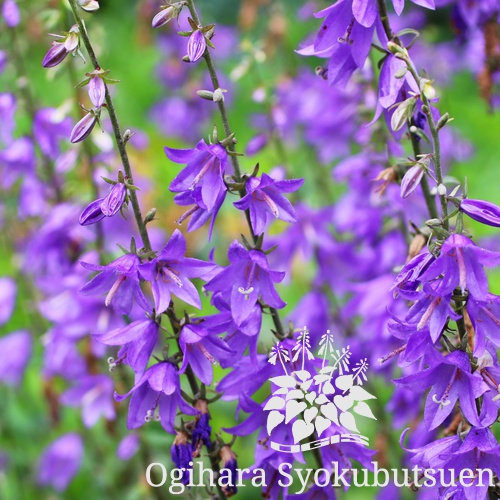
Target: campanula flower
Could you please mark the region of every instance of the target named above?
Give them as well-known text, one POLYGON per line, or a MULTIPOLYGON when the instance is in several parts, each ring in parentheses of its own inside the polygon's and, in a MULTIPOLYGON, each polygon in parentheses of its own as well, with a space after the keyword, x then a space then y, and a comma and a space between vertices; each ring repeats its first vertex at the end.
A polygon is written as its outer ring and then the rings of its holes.
POLYGON ((215 207, 220 197, 226 190, 223 177, 227 164, 227 153, 224 147, 220 144, 207 145, 204 140, 201 140, 194 149, 190 149, 184 150, 165 147, 165 152, 168 158, 175 163, 186 164, 186 166, 176 177, 171 184, 169 189, 173 192, 182 192, 195 189, 197 186, 201 186, 201 197, 207 211, 211 211, 215 207))
POLYGON ((166 311, 170 304, 171 294, 175 295, 185 302, 201 309, 201 304, 198 291, 189 278, 201 278, 211 271, 216 265, 196 259, 185 257, 186 249, 186 241, 180 230, 175 230, 162 252, 154 259, 139 266, 140 275, 147 281, 151 283, 157 315, 166 311))
POLYGON ((77 143, 82 141, 86 139, 90 134, 94 128, 97 122, 97 118, 96 114, 92 112, 88 112, 75 126, 72 131, 70 135, 70 141, 73 143, 77 143))
POLYGON ((82 294, 95 295, 107 293, 105 301, 106 306, 112 305, 117 311, 123 314, 129 314, 132 308, 134 298, 139 305, 146 311, 150 311, 150 306, 141 289, 140 285, 139 266, 141 262, 140 258, 134 254, 126 254, 107 265, 103 266, 82 262, 81 265, 85 268, 91 271, 99 271, 99 273, 81 289, 82 294))
POLYGON ((163 428, 170 433, 174 433, 174 423, 178 408, 184 415, 196 415, 198 412, 184 401, 181 394, 179 376, 176 366, 168 362, 161 362, 150 367, 139 379, 131 390, 123 395, 115 394, 115 400, 120 402, 132 395, 130 400, 127 424, 129 429, 137 428, 152 420, 160 421, 163 428))
POLYGON ((104 198, 100 198, 91 202, 91 203, 87 205, 80 215, 79 220, 80 225, 85 226, 94 224, 102 220, 106 216, 102 211, 101 206, 104 198))
POLYGON ((183 471, 181 480, 183 484, 188 484, 189 480, 189 475, 188 471, 192 469, 193 457, 192 449, 188 439, 188 435, 183 431, 177 431, 177 433, 171 448, 171 455, 172 461, 176 468, 184 470, 183 471))
POLYGON ((206 328, 202 324, 188 324, 184 325, 181 331, 179 339, 179 344, 184 355, 182 365, 179 372, 184 373, 188 365, 192 368, 195 374, 204 384, 209 385, 212 383, 213 375, 213 366, 216 365, 221 358, 226 358, 234 354, 227 344, 206 328))
POLYGON ((89 97, 92 103, 96 108, 100 108, 104 104, 106 91, 105 81, 98 75, 90 76, 88 87, 88 91, 89 97))
POLYGON ((237 325, 241 325, 250 315, 260 296, 269 307, 281 308, 286 305, 279 296, 274 287, 274 283, 282 282, 285 272, 272 271, 269 267, 266 255, 260 250, 248 250, 236 240, 229 247, 228 256, 230 264, 205 285, 205 289, 214 292, 229 292, 234 321, 237 325))
POLYGON ((120 182, 114 184, 106 196, 101 203, 101 209, 103 214, 108 217, 111 217, 117 214, 120 210, 125 200, 127 190, 124 184, 120 182))
POLYGON ((283 194, 296 191, 303 185, 303 179, 291 180, 281 180, 277 181, 268 175, 263 173, 261 178, 254 177, 250 177, 246 184, 247 194, 241 200, 234 202, 234 206, 241 210, 249 210, 252 227, 256 235, 260 234, 266 230, 272 220, 279 219, 288 222, 296 222, 295 211, 293 207, 283 194))

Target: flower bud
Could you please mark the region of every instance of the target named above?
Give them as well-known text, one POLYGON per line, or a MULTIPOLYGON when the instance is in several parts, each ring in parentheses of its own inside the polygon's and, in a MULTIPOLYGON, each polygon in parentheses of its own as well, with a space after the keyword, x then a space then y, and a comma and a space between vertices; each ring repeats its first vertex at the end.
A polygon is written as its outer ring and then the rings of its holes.
POLYGON ((56 66, 62 62, 66 57, 68 53, 63 43, 57 42, 53 42, 49 50, 46 54, 42 62, 42 66, 45 68, 51 68, 56 66))
POLYGON ((156 29, 161 27, 167 24, 176 14, 175 10, 173 6, 168 6, 155 15, 152 21, 152 27, 156 29))
POLYGON ((214 92, 207 90, 199 90, 195 93, 197 93, 197 95, 206 100, 213 101, 214 101, 214 92))
POLYGON ((103 80, 100 76, 95 75, 91 77, 89 83, 88 92, 90 99, 94 106, 100 108, 103 104, 105 100, 105 84, 103 80))
POLYGON ((226 90, 219 88, 218 88, 214 91, 213 96, 213 101, 216 102, 223 102, 224 100, 224 95, 223 95, 226 90))
POLYGON ((421 181, 424 174, 424 167, 421 163, 417 163, 407 171, 402 180, 401 187, 401 196, 404 200, 406 198, 417 188, 421 181))
POLYGON ((194 63, 198 61, 202 57, 205 52, 207 44, 205 36, 203 32, 198 29, 193 32, 189 38, 187 46, 187 56, 190 62, 194 63))
POLYGON ((483 200, 463 199, 460 204, 460 210, 471 218, 486 225, 496 227, 500 227, 500 207, 492 203, 483 200))
POLYGON ((82 141, 88 137, 92 131, 97 121, 97 118, 95 114, 91 112, 89 112, 76 124, 71 133, 70 138, 71 143, 77 143, 82 141))
POLYGON ((80 216, 79 221, 80 225, 85 226, 94 224, 103 219, 105 216, 102 212, 101 208, 101 204, 103 201, 103 199, 99 199, 92 202, 85 208, 80 216))
POLYGON ((77 26, 75 24, 70 30, 64 42, 65 49, 69 52, 73 52, 78 48, 79 42, 79 30, 77 26))
POLYGON ((121 208, 124 202, 127 191, 126 186, 122 183, 116 183, 111 189, 107 196, 102 200, 101 207, 102 212, 105 216, 110 217, 115 215, 121 208))
POLYGON ((80 7, 84 10, 88 12, 93 12, 98 10, 100 6, 97 0, 78 0, 78 3, 80 7))

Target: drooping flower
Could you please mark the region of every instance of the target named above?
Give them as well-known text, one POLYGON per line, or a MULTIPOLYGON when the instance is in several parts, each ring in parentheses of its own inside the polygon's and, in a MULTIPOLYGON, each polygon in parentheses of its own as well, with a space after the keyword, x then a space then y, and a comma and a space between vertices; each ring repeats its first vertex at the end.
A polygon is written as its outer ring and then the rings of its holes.
POLYGON ((429 350, 427 362, 433 362, 429 368, 394 380, 397 386, 406 388, 416 392, 423 392, 430 387, 425 406, 424 419, 427 427, 430 431, 440 425, 452 411, 457 401, 459 401, 461 410, 471 425, 476 426, 481 426, 475 400, 489 388, 478 378, 471 374, 471 367, 468 355, 464 352, 458 350, 444 356, 433 350, 429 350))
MULTIPOLYGON (((112 330, 106 333, 95 336, 96 340, 102 344, 116 346, 125 346, 124 350, 120 351, 119 359, 124 359, 124 362, 132 367, 136 374, 142 374, 145 370, 152 353, 158 340, 159 327, 158 324, 148 317, 147 319, 135 321, 123 327, 112 330)), ((117 364, 115 360, 110 361, 110 367, 112 368, 117 364)))
POLYGON ((226 343, 206 328, 201 324, 185 324, 180 332, 179 343, 184 356, 182 365, 180 369, 180 373, 184 373, 188 365, 192 368, 195 374, 204 384, 209 385, 212 383, 213 373, 213 366, 222 358, 226 358, 234 353, 226 343))
POLYGON ((123 183, 119 182, 112 186, 109 192, 106 196, 102 201, 101 206, 102 213, 106 216, 111 217, 117 214, 120 210, 125 200, 127 193, 127 188, 123 183))
POLYGON ((492 203, 483 200, 463 199, 460 203, 460 210, 471 218, 484 224, 495 227, 500 227, 500 207, 492 203))
POLYGON ((80 215, 79 220, 80 225, 85 226, 94 224, 104 219, 105 215, 102 211, 101 206, 104 198, 100 198, 91 202, 91 203, 87 205, 80 215))
POLYGON ((227 153, 224 147, 220 144, 207 145, 204 140, 201 140, 194 149, 190 149, 184 150, 165 147, 165 152, 168 158, 175 163, 186 164, 186 166, 176 177, 171 184, 169 189, 173 192, 182 192, 192 190, 198 186, 201 186, 201 196, 204 204, 207 210, 211 211, 215 206, 220 197, 226 190, 223 177, 227 164, 227 153))
POLYGON ((120 402, 131 395, 127 423, 129 429, 137 428, 152 420, 158 420, 167 432, 174 433, 174 423, 178 408, 184 415, 196 415, 198 412, 184 401, 181 394, 179 376, 176 366, 168 362, 161 362, 150 367, 139 379, 131 390, 122 396, 115 393, 115 400, 120 402))
POLYGON ((72 131, 70 137, 70 141, 73 143, 77 143, 82 141, 86 139, 90 134, 94 128, 97 122, 97 115, 92 112, 88 112, 75 126, 72 131))
POLYGON ((140 287, 139 266, 141 262, 140 258, 134 254, 126 254, 107 265, 103 266, 82 262, 81 265, 85 268, 92 271, 99 271, 99 273, 81 289, 82 293, 90 295, 99 295, 107 292, 105 303, 107 306, 111 305, 119 312, 123 314, 129 314, 132 308, 134 298, 139 305, 146 311, 150 312, 150 306, 140 287))
POLYGON ((100 108, 104 104, 106 91, 105 81, 98 75, 94 75, 90 77, 88 88, 88 92, 90 99, 92 103, 96 108, 100 108))
POLYGON ((486 274, 483 266, 495 266, 500 264, 500 253, 492 252, 477 246, 465 235, 453 234, 444 241, 441 249, 441 253, 420 277, 420 281, 427 282, 433 294, 442 296, 451 294, 458 286, 464 294, 466 288, 476 300, 485 300, 488 293, 488 283, 486 274))
POLYGON ((82 439, 78 434, 70 433, 59 438, 46 448, 40 460, 38 468, 38 483, 46 486, 50 485, 58 491, 64 491, 80 468, 83 458, 83 454, 84 448, 82 439))
POLYGON ((239 326, 249 317, 259 297, 270 307, 281 308, 286 305, 279 296, 274 287, 274 283, 282 282, 285 272, 272 271, 269 267, 266 255, 260 250, 248 250, 235 240, 229 247, 228 256, 230 265, 219 273, 205 285, 205 289, 215 292, 229 292, 232 312, 235 323, 239 326))
POLYGON ((171 300, 171 294, 175 295, 185 302, 201 309, 201 304, 198 291, 189 278, 201 278, 214 269, 215 265, 196 259, 185 257, 186 249, 186 241, 180 230, 175 230, 167 244, 158 257, 139 266, 139 271, 142 277, 151 283, 156 311, 159 314, 167 310, 171 300))
POLYGON ((277 181, 265 173, 263 173, 261 178, 251 177, 247 180, 246 187, 247 193, 241 200, 234 202, 234 206, 241 210, 249 210, 251 222, 255 234, 260 234, 265 231, 273 219, 280 219, 287 222, 296 222, 295 211, 292 205, 285 197, 283 193, 293 192, 299 189, 303 183, 303 179, 277 181))

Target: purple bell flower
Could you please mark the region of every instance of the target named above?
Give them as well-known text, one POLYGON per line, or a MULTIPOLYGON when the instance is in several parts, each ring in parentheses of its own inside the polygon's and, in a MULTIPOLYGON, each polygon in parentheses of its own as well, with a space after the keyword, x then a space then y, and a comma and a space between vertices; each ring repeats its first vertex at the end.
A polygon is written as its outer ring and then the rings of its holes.
POLYGON ((60 64, 66 57, 69 53, 66 49, 64 42, 58 42, 54 41, 42 61, 42 66, 45 68, 51 68, 56 66, 60 64))
POLYGON ((199 186, 201 187, 201 197, 207 211, 211 211, 216 205, 221 196, 226 190, 223 177, 227 164, 227 153, 225 149, 221 144, 207 145, 204 140, 201 140, 194 149, 183 150, 164 147, 167 158, 176 163, 187 165, 176 177, 171 184, 169 189, 173 192, 182 192, 192 190, 199 186))
POLYGON ((182 365, 180 369, 180 373, 184 373, 189 364, 197 377, 206 385, 211 385, 213 377, 213 367, 219 359, 227 357, 234 353, 227 345, 226 343, 200 324, 187 324, 182 327, 179 339, 179 343, 184 356, 182 365))
POLYGON ((81 265, 85 268, 92 271, 99 271, 99 273, 81 289, 82 294, 96 295, 107 293, 105 301, 106 306, 112 305, 119 313, 125 314, 129 314, 132 308, 134 298, 139 305, 146 311, 150 312, 150 306, 140 287, 140 279, 138 270, 141 262, 140 258, 134 254, 126 254, 107 265, 103 266, 82 262, 81 265))
POLYGON ((80 468, 83 458, 84 447, 83 442, 80 436, 71 432, 59 438, 46 448, 40 460, 38 468, 38 483, 45 486, 49 485, 61 492, 65 490, 80 468))
POLYGON ((167 244, 158 257, 139 266, 140 275, 147 281, 151 283, 155 305, 156 313, 161 314, 170 306, 171 294, 175 295, 185 302, 197 308, 201 308, 201 303, 197 289, 190 280, 190 278, 201 278, 212 270, 216 265, 196 259, 185 257, 186 249, 186 241, 180 230, 175 230, 167 244))
POLYGON ((277 181, 268 175, 263 173, 261 178, 251 177, 246 184, 247 193, 241 200, 234 202, 234 206, 241 210, 249 210, 251 222, 255 234, 260 234, 265 231, 273 219, 279 219, 288 222, 296 222, 295 211, 293 207, 283 194, 296 191, 303 185, 303 179, 277 181))
POLYGON ((240 326, 250 315, 260 295, 268 307, 281 308, 286 305, 279 296, 274 287, 274 283, 282 282, 285 272, 272 271, 269 267, 266 256, 261 250, 248 250, 235 240, 229 247, 228 256, 230 264, 205 285, 205 289, 214 292, 230 292, 232 312, 236 325, 240 326))
POLYGON ((100 108, 104 104, 106 91, 105 82, 99 75, 95 75, 90 78, 88 86, 88 91, 89 97, 92 103, 96 108, 100 108))
POLYGON ((174 424, 178 408, 184 415, 195 415, 199 413, 182 399, 178 370, 174 365, 168 362, 161 362, 150 367, 139 379, 131 390, 124 395, 120 395, 115 392, 115 400, 120 402, 132 395, 129 406, 127 425, 129 429, 137 428, 152 420, 160 421, 163 428, 170 433, 175 433, 174 424))
POLYGON ((82 141, 86 139, 90 134, 95 126, 97 122, 97 117, 93 112, 89 112, 76 124, 71 133, 70 138, 71 143, 77 143, 82 141))
POLYGON ((500 227, 500 207, 492 203, 483 200, 463 199, 460 203, 460 210, 471 218, 484 224, 495 227, 500 227))

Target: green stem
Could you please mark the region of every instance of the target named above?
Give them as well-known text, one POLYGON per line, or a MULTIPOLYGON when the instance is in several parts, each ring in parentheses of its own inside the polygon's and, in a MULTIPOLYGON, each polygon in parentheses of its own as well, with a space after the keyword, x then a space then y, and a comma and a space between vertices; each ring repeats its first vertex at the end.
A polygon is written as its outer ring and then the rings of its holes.
MULTIPOLYGON (((130 184, 134 185, 133 176, 132 171, 125 144, 114 106, 107 84, 105 84, 105 99, 115 138, 116 143, 125 174, 130 184)), ((89 38, 84 24, 79 12, 76 0, 69 0, 72 11, 79 28, 81 38, 84 44, 93 67, 97 70, 101 68, 89 38)), ((141 210, 135 190, 129 190, 129 195, 132 205, 136 222, 142 241, 143 246, 146 251, 152 250, 149 236, 146 225, 142 216, 141 210)))
MULTIPOLYGON (((218 77, 214 62, 208 47, 205 51, 204 56, 210 77, 215 91, 220 87, 218 77)), ((217 103, 223 126, 226 137, 231 136, 232 132, 229 121, 227 110, 224 101, 220 99, 217 103)), ((279 313, 275 308, 269 307, 269 310, 278 335, 282 340, 286 335, 279 313)), ((238 183, 242 181, 241 168, 239 162, 238 157, 234 155, 230 155, 235 174, 236 180, 238 183)), ((192 18, 196 25, 201 26, 201 22, 195 7, 194 0, 187 0, 187 5, 192 18)), ((253 242, 256 243, 258 238, 254 231, 251 223, 249 211, 244 211, 253 242)), ((227 148, 231 152, 235 152, 234 144, 231 140, 227 148)), ((239 190, 240 197, 243 198, 246 194, 245 187, 239 190)))

